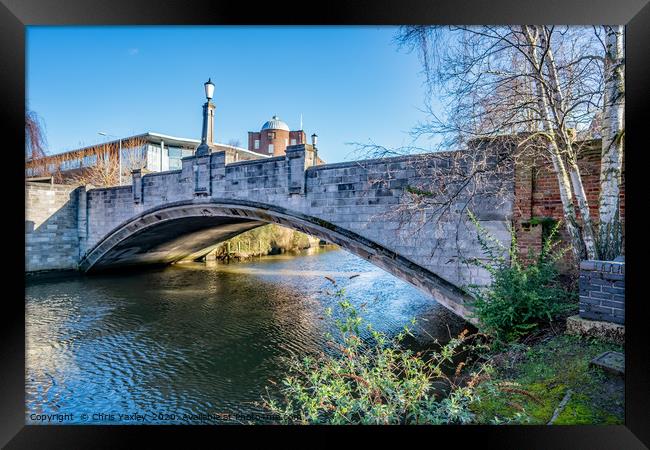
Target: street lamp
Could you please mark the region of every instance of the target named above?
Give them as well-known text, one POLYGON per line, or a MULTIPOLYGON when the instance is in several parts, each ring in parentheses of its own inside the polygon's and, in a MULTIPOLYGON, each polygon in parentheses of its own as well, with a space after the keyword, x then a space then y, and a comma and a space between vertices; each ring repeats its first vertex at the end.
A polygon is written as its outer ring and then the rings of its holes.
POLYGON ((210 79, 204 83, 205 96, 207 100, 203 107, 203 122, 201 142, 196 151, 196 156, 204 156, 210 154, 210 149, 209 145, 213 143, 214 129, 214 113, 215 107, 211 100, 213 96, 215 86, 210 79))
POLYGON ((314 151, 314 165, 317 165, 318 163, 318 151, 316 146, 318 137, 316 133, 313 133, 311 136, 312 144, 314 151))
MULTIPOLYGON (((121 154, 122 150, 122 140, 123 139, 119 138, 118 160, 119 168, 119 177, 118 179, 119 185, 122 185, 122 158, 121 154)), ((116 136, 110 135, 104 132, 98 132, 98 134, 107 137, 118 137, 116 136)))
POLYGON ((209 79, 204 85, 206 97, 210 101, 213 97, 214 89, 215 85, 212 83, 210 77, 209 79))

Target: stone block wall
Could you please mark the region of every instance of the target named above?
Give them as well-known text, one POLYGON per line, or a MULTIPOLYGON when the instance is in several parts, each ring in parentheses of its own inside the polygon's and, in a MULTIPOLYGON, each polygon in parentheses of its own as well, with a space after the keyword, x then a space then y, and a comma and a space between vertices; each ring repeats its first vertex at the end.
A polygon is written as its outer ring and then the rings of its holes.
MULTIPOLYGON (((397 253, 457 285, 489 283, 489 275, 477 267, 462 263, 462 258, 482 257, 473 225, 457 218, 436 221, 429 217, 430 223, 424 225, 397 213, 407 186, 416 185, 436 190, 436 180, 440 175, 441 158, 426 158, 414 168, 414 156, 321 165, 315 165, 315 152, 310 145, 289 146, 286 155, 258 160, 234 162, 225 152, 217 152, 205 157, 183 159, 182 170, 136 176, 133 186, 88 190, 88 239, 84 251, 89 250, 111 231, 126 221, 156 207, 180 201, 241 200, 277 206, 327 222, 356 233, 397 253)), ((498 205, 486 195, 471 199, 459 197, 451 208, 461 208, 469 201, 472 210, 487 229, 507 246, 510 241, 507 225, 511 219, 512 199, 502 199, 498 205)))
POLYGON ((585 319, 605 321, 624 324, 625 302, 625 263, 614 261, 599 261, 590 260, 580 262, 580 277, 579 284, 580 288, 579 315, 585 319))
MULTIPOLYGON (((403 206, 408 199, 403 198, 407 186, 417 186, 434 191, 437 187, 434 174, 440 174, 439 160, 430 157, 415 163, 413 156, 345 163, 329 164, 309 168, 307 172, 307 193, 305 207, 309 214, 329 221, 378 243, 390 249, 458 286, 470 284, 487 284, 490 280, 489 274, 483 269, 464 263, 462 259, 480 258, 484 257, 478 243, 476 229, 463 214, 441 216, 435 213, 432 208, 421 213, 406 212, 403 206)), ((488 198, 459 196, 449 209, 460 211, 467 205, 476 215, 486 229, 507 247, 511 241, 507 226, 511 218, 512 198, 502 198, 500 204, 495 204, 488 198)))
POLYGON ((80 188, 72 186, 27 182, 25 191, 25 272, 32 272, 46 270, 59 270, 76 269, 79 259, 78 208, 78 200, 80 188))

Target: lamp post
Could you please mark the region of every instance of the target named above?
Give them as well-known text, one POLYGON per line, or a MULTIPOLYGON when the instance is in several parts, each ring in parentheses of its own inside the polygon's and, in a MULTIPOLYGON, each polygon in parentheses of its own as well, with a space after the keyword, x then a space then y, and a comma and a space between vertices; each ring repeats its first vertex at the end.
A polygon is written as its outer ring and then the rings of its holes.
POLYGON ((311 136, 312 144, 314 151, 314 165, 317 165, 318 160, 317 153, 318 153, 317 146, 317 139, 318 137, 316 133, 313 133, 311 136))
POLYGON ((203 122, 201 143, 196 150, 196 156, 204 156, 210 153, 210 149, 209 145, 212 144, 214 135, 214 114, 215 106, 211 101, 213 96, 215 84, 214 86, 210 78, 204 85, 206 99, 207 99, 203 106, 203 122))
MULTIPOLYGON (((122 140, 123 139, 119 138, 118 160, 119 168, 119 174, 118 181, 119 185, 122 185, 122 158, 121 154, 122 150, 122 140)), ((98 132, 98 134, 107 137, 115 137, 117 136, 110 135, 104 132, 98 132)))

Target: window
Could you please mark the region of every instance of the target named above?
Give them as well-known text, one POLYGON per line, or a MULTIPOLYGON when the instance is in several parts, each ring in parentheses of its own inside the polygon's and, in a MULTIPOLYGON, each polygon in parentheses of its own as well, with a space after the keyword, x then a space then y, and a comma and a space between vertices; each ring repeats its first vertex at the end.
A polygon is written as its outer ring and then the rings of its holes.
POLYGON ((82 163, 84 167, 91 167, 95 165, 97 161, 97 157, 98 156, 94 155, 83 156, 83 163, 82 163))
POLYGON ((152 145, 148 145, 146 163, 146 168, 152 171, 158 172, 161 171, 160 158, 161 160, 161 148, 157 146, 152 145))
POLYGON ((291 145, 296 145, 297 143, 296 139, 294 138, 295 139, 291 139, 291 145))
POLYGON ((176 158, 170 158, 169 161, 169 170, 177 170, 182 168, 182 163, 180 159, 176 158))
POLYGON ((287 138, 285 138, 285 146, 288 146, 289 144, 289 139, 287 138))
POLYGON ((260 145, 260 140, 256 139, 254 142, 254 149, 258 150, 260 145))
POLYGON ((274 146, 273 144, 269 144, 268 147, 268 152, 269 154, 273 154, 274 152, 274 146))
POLYGON ((269 132, 268 135, 268 139, 271 140, 275 139, 275 132, 269 132))
POLYGON ((67 160, 62 162, 60 166, 61 171, 62 170, 68 170, 75 169, 79 167, 80 167, 80 160, 78 159, 70 159, 72 160, 67 160))
POLYGON ((167 147, 169 158, 169 170, 174 170, 181 169, 182 165, 181 161, 182 153, 181 149, 176 147, 167 147))

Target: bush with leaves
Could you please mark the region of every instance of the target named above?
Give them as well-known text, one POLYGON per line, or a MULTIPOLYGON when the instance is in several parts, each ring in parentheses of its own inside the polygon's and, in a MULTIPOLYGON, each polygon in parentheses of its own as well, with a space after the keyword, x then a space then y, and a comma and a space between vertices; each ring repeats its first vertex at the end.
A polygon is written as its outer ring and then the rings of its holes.
MULTIPOLYGON (((413 333, 407 325, 394 339, 376 330, 360 316, 357 310, 344 296, 344 289, 336 291, 343 318, 335 320, 339 340, 330 335, 331 352, 299 359, 291 358, 289 375, 283 380, 282 399, 265 398, 263 403, 266 408, 280 417, 283 423, 312 424, 468 424, 474 419, 468 405, 476 400, 475 391, 478 381, 492 369, 489 365, 481 364, 472 371, 463 362, 455 366, 457 355, 481 345, 474 335, 468 335, 467 330, 427 357, 403 347, 403 339, 413 333), (446 370, 454 374, 448 377, 446 370)), ((332 318, 332 311, 328 308, 327 315, 332 318)))
POLYGON ((543 243, 541 251, 536 256, 530 251, 528 262, 520 261, 515 231, 511 228, 511 245, 508 249, 497 239, 490 235, 470 211, 468 216, 478 230, 478 241, 487 260, 471 259, 469 262, 488 271, 491 277, 491 285, 486 287, 473 285, 467 288, 475 300, 473 304, 474 313, 484 331, 496 338, 497 343, 514 341, 536 328, 540 323, 552 321, 554 317, 575 307, 575 302, 570 302, 576 293, 569 292, 561 286, 556 264, 562 257, 568 248, 559 248, 560 241, 556 239, 559 223, 555 223, 543 243))

